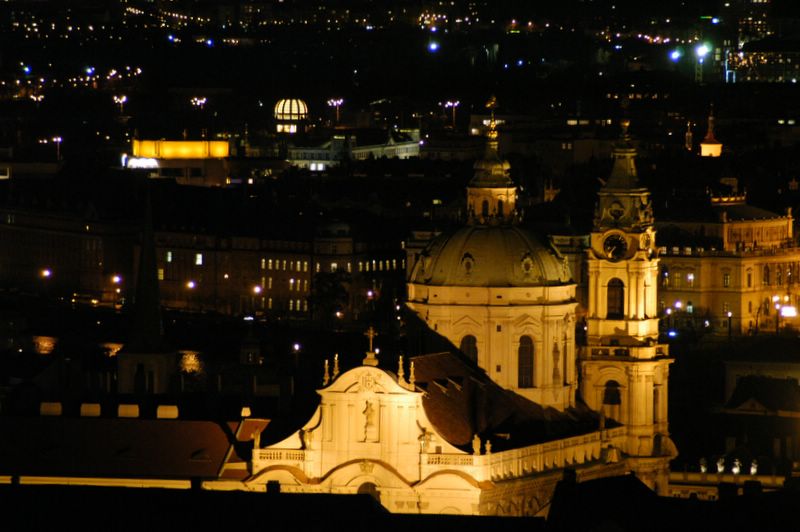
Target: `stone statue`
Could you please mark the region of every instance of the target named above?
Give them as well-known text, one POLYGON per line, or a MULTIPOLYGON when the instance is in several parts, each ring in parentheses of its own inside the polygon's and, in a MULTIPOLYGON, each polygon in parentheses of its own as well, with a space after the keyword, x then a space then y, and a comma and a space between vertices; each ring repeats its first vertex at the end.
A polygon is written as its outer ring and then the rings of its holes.
POLYGON ((477 434, 475 434, 473 438, 472 443, 473 454, 476 455, 480 455, 481 453, 481 441, 477 434))

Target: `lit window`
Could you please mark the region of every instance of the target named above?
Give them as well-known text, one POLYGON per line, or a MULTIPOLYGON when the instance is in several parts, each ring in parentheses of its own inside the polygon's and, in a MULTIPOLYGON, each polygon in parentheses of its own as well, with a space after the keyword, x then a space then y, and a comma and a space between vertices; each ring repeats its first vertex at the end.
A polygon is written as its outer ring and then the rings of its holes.
POLYGON ((308 271, 308 263, 307 261, 303 261, 303 271, 306 272, 308 271))
POLYGON ((268 262, 268 269, 271 270, 273 269, 273 259, 269 259, 268 262))
POLYGON ((158 268, 158 280, 163 281, 164 279, 164 268, 158 268))
POLYGON ((309 301, 305 300, 303 302, 303 309, 304 311, 308 311, 308 302, 309 301))
POLYGON ((268 298, 268 308, 271 309, 273 308, 273 300, 270 296, 270 298, 268 298))
POLYGON ((352 266, 351 262, 348 262, 347 265, 347 271, 348 273, 352 273, 352 266))
POLYGON ((268 279, 268 289, 272 289, 273 285, 273 279, 274 278, 270 277, 268 279))
POLYGON ((173 259, 173 256, 172 251, 167 251, 166 254, 166 261, 167 263, 171 263, 173 259))
POLYGON ((294 310, 294 300, 289 299, 289 310, 292 311, 294 310))
POLYGON ((392 269, 397 269, 397 263, 396 259, 392 259, 392 269))
POLYGON ((730 273, 723 273, 723 286, 727 288, 730 287, 730 277, 731 279, 730 273))
POLYGON ((282 270, 284 270, 285 272, 287 265, 287 261, 284 259, 282 262, 282 270))
POLYGON ((318 261, 315 266, 315 270, 317 274, 318 273, 321 271, 321 265, 318 261))
POLYGON ((290 261, 289 265, 289 269, 293 271, 294 269, 294 261, 290 261))
POLYGON ((266 260, 267 259, 263 258, 261 260, 261 270, 266 269, 266 260))
POLYGON ((336 272, 338 268, 338 264, 334 262, 333 261, 330 265, 330 271, 332 272, 336 272))
POLYGON ((364 265, 362 261, 359 261, 358 266, 358 270, 359 272, 363 272, 363 267, 364 265))
POLYGON ((303 281, 303 291, 306 292, 308 291, 308 281, 307 279, 303 281))
POLYGON ((695 277, 693 273, 688 273, 686 278, 687 280, 687 286, 691 288, 692 287, 694 286, 694 279, 695 277))
POLYGON ((294 290, 295 279, 293 277, 289 282, 289 289, 290 291, 294 290))

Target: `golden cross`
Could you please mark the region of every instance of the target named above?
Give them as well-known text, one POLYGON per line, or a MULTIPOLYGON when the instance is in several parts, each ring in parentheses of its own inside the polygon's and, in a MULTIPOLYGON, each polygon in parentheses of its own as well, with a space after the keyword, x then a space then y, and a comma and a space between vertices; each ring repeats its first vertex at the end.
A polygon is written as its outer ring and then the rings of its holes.
POLYGON ((373 352, 373 340, 378 334, 375 329, 371 326, 370 326, 365 334, 369 339, 369 352, 373 352))

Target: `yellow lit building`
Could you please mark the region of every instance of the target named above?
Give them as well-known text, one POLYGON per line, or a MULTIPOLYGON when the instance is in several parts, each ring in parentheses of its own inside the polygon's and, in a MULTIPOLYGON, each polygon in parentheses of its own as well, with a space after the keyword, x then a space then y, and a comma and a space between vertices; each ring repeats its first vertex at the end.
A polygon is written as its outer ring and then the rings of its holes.
POLYGON ((179 184, 211 186, 222 186, 228 182, 229 174, 228 159, 230 155, 230 146, 227 140, 132 140, 132 156, 122 155, 122 164, 124 168, 149 170, 152 178, 174 178, 179 184))
POLYGON ((790 209, 783 215, 748 205, 744 194, 725 196, 710 196, 705 204, 685 217, 659 220, 658 227, 665 239, 659 251, 661 259, 659 278, 659 310, 676 329, 684 326, 708 328, 724 334, 742 334, 775 329, 796 322, 795 309, 800 301, 800 252, 793 233, 793 217, 790 209))

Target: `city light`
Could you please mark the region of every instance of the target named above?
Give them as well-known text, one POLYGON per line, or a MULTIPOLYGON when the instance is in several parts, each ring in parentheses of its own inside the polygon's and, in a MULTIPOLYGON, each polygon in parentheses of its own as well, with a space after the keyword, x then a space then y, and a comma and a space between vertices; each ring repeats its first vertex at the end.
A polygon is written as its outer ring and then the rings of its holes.
POLYGON ((189 280, 188 282, 187 280, 186 287, 191 290, 191 289, 195 289, 196 285, 195 281, 191 280, 189 280))
POLYGON ((120 110, 120 114, 122 114, 124 110, 124 105, 127 101, 127 96, 125 95, 116 95, 114 96, 113 97, 113 101, 118 105, 119 105, 120 110))
POLYGON ((451 108, 452 110, 452 128, 455 129, 456 125, 456 108, 460 105, 460 101, 456 100, 457 101, 449 101, 445 102, 444 106, 447 110, 447 108, 451 108))
POLYGON ((438 51, 439 47, 439 46, 438 42, 434 41, 430 41, 428 45, 428 49, 430 52, 434 52, 438 51))
POLYGON ((190 103, 194 106, 202 110, 207 102, 207 98, 205 97, 194 97, 190 99, 190 103))
POLYGON ((707 56, 710 51, 710 48, 706 43, 698 45, 695 49, 695 52, 697 56, 701 61, 707 56))
POLYGON ((670 58, 673 62, 677 62, 682 56, 682 52, 680 50, 676 49, 677 50, 673 50, 670 54, 670 58))
POLYGON ((336 116, 336 123, 338 124, 340 120, 340 108, 344 101, 343 99, 339 98, 332 98, 327 101, 327 105, 335 108, 336 116))

